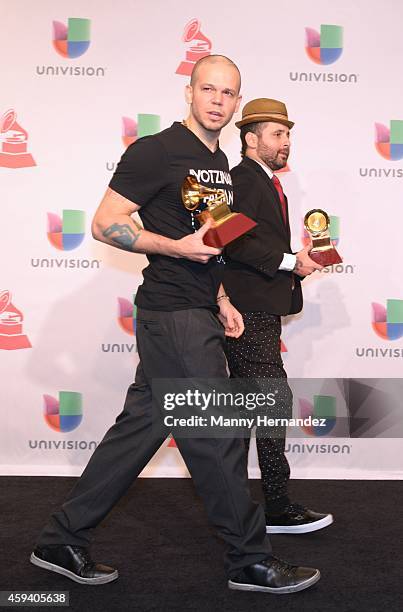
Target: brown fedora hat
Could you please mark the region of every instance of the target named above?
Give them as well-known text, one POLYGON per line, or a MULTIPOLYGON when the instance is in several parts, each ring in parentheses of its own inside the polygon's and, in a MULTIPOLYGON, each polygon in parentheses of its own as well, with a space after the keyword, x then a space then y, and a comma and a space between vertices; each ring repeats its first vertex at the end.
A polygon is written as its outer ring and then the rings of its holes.
POLYGON ((249 102, 243 107, 241 120, 234 124, 239 128, 246 124, 258 122, 269 122, 269 121, 283 124, 290 128, 294 127, 294 122, 289 121, 288 116, 287 109, 284 103, 277 100, 265 98, 259 98, 249 102))

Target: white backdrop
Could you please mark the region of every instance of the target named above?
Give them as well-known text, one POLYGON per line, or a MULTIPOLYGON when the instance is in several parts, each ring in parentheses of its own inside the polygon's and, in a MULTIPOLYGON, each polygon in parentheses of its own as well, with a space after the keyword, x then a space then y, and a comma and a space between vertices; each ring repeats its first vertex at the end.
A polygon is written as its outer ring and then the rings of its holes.
MULTIPOLYGON (((122 129, 129 138, 138 122, 138 133, 166 126, 187 116, 183 93, 188 77, 182 63, 202 52, 223 53, 236 61, 242 73, 244 102, 256 97, 272 97, 285 101, 294 126, 289 171, 279 174, 291 206, 294 249, 301 248, 303 215, 309 208, 322 207, 333 217, 332 230, 344 263, 304 281, 304 313, 286 319, 283 334, 285 367, 291 377, 386 378, 401 377, 403 350, 403 286, 400 269, 401 255, 403 152, 403 74, 401 69, 403 4, 398 0, 385 0, 380 11, 374 0, 307 1, 291 0, 286 4, 257 0, 252 9, 242 3, 186 0, 160 1, 39 0, 33 5, 23 0, 2 3, 0 116, 6 113, 1 123, 0 148, 1 229, 0 336, 1 392, 0 469, 2 474, 79 475, 96 443, 120 411, 137 362, 131 302, 141 279, 145 257, 118 251, 95 242, 90 236, 90 222, 124 147, 122 129), (306 50, 306 28, 312 28, 308 43, 319 42, 323 51, 306 50), (334 58, 333 64, 314 63, 314 53, 334 58), (199 24, 188 30, 188 42, 183 40, 184 27, 194 18, 199 24), (58 411, 70 413, 59 421, 58 411)), ((289 456, 295 478, 402 478, 403 457, 396 427, 387 420, 379 427, 376 405, 371 407, 371 425, 365 437, 323 438, 301 430, 301 438, 289 440, 289 456)), ((147 476, 180 476, 188 474, 175 446, 168 440, 143 473, 147 476)), ((233 165, 239 162, 239 133, 232 123, 222 133, 221 144, 233 165)), ((316 388, 309 397, 296 397, 295 410, 297 414, 303 401, 315 411, 315 395, 331 395, 341 414, 345 409, 345 395, 316 388)), ((258 473, 255 455, 250 466, 252 476, 258 473)))

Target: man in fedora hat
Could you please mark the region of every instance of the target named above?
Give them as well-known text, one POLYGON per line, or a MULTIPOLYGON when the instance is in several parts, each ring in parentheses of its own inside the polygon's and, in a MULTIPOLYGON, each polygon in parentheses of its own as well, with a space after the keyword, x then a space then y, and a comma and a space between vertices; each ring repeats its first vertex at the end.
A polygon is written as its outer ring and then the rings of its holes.
MULTIPOLYGON (((248 102, 243 109, 241 121, 237 122, 242 143, 242 162, 231 171, 234 193, 234 210, 245 214, 257 222, 257 226, 227 247, 228 262, 225 270, 224 285, 233 304, 244 315, 245 333, 238 338, 229 338, 227 344, 227 357, 232 377, 266 379, 265 384, 272 384, 276 391, 276 407, 270 416, 292 417, 292 393, 289 387, 281 356, 281 316, 299 312, 302 307, 301 279, 322 267, 309 258, 309 245, 294 255, 291 250, 288 204, 279 180, 274 173, 286 166, 290 150, 290 130, 295 124, 289 120, 285 104, 274 99, 260 98, 248 102)), ((304 533, 318 530, 333 522, 332 515, 314 512, 298 504, 291 503, 288 493, 290 469, 285 453, 285 428, 270 431, 257 427, 256 441, 266 507, 267 533, 304 533)), ((249 450, 249 438, 246 443, 249 450)))

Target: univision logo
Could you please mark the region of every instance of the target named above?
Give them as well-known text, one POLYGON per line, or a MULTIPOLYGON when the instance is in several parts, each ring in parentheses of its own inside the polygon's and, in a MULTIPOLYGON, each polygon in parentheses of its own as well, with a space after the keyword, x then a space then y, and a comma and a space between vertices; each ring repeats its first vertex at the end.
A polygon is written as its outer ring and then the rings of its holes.
POLYGON ((121 328, 127 333, 131 335, 135 335, 136 329, 136 325, 137 307, 134 303, 135 296, 133 296, 133 301, 130 301, 125 298, 118 297, 118 322, 121 328))
MULTIPOLYGON (((378 303, 372 303, 372 330, 383 340, 393 341, 400 339, 403 335, 403 300, 395 299, 386 299, 386 307, 378 303)), ((403 358, 403 348, 375 347, 356 347, 355 351, 356 357, 375 358, 403 358)))
MULTIPOLYGON (((135 142, 139 138, 155 134, 161 130, 161 123, 159 115, 146 113, 139 113, 135 119, 125 116, 122 117, 122 127, 121 136, 124 146, 127 147, 135 142)), ((106 162, 106 170, 113 172, 117 166, 116 162, 106 162)))
POLYGON ((320 420, 325 418, 325 424, 322 426, 318 425, 302 426, 301 429, 308 435, 317 437, 322 436, 326 436, 334 427, 336 423, 336 399, 334 396, 322 395, 314 395, 313 399, 313 403, 305 399, 299 399, 300 417, 304 419, 310 417, 320 420))
MULTIPOLYGON (((48 224, 47 231, 48 242, 55 248, 60 251, 70 251, 75 249, 82 244, 85 236, 85 212, 81 210, 76 210, 66 209, 62 211, 62 217, 55 213, 47 213, 48 224)), ((35 268, 96 269, 100 269, 101 260, 96 259, 74 258, 40 258, 36 257, 31 259, 31 266, 35 268)))
POLYGON ((137 114, 137 121, 129 117, 122 117, 122 138, 123 144, 127 147, 139 138, 149 135, 152 135, 160 132, 160 116, 153 114, 137 114))
POLYGON ((76 58, 81 56, 88 50, 90 43, 90 20, 82 18, 68 18, 68 25, 58 21, 53 21, 53 45, 55 49, 62 57, 69 58, 76 58))
POLYGON ((285 453, 305 454, 309 455, 318 454, 344 454, 351 455, 352 445, 350 444, 315 444, 287 443, 285 446, 285 453))
POLYGON ((389 161, 396 161, 403 158, 403 120, 391 120, 389 128, 384 125, 379 123, 375 123, 375 143, 376 149, 381 156, 389 161))
MULTIPOLYGON (((403 159, 403 120, 391 120, 389 126, 375 122, 375 147, 379 155, 389 161, 397 161, 403 159)), ((403 168, 394 168, 390 167, 386 168, 367 168, 359 168, 359 173, 360 177, 377 178, 403 178, 403 168)))
POLYGON ((85 212, 81 210, 71 210, 67 209, 62 211, 62 217, 54 213, 47 213, 48 221, 48 230, 47 234, 49 242, 58 250, 66 251, 75 249, 83 242, 85 234, 85 212))
MULTIPOLYGON (((327 66, 336 62, 342 54, 343 50, 343 27, 338 25, 321 24, 320 28, 320 32, 310 27, 305 28, 305 37, 306 35, 305 49, 306 53, 311 61, 322 66, 327 66)), ((316 82, 349 83, 357 83, 358 79, 358 74, 354 73, 350 74, 344 73, 322 72, 290 72, 289 77, 291 81, 306 82, 312 83, 316 82)))
POLYGON ((44 403, 44 415, 45 421, 50 428, 60 433, 66 433, 72 431, 78 427, 82 420, 82 397, 81 393, 66 391, 60 391, 57 399, 49 395, 43 395, 44 403))
MULTIPOLYGON (((287 442, 285 448, 285 453, 305 454, 309 455, 318 454, 351 454, 351 444, 331 444, 303 443, 287 442)), ((174 438, 172 436, 168 439, 167 448, 177 449, 177 445, 174 438)))
MULTIPOLYGON (((118 304, 118 315, 117 320, 118 324, 122 330, 131 336, 135 336, 137 324, 137 307, 134 302, 135 300, 135 295, 133 295, 133 299, 131 301, 126 298, 120 297, 117 298, 118 304)), ((102 343, 101 348, 102 352, 120 353, 125 352, 133 353, 137 352, 137 348, 136 343, 102 343)))
MULTIPOLYGON (((43 395, 44 403, 44 418, 47 425, 53 430, 59 433, 68 433, 78 428, 81 423, 83 414, 82 403, 82 396, 80 393, 68 391, 59 391, 58 398, 48 395, 43 395)), ((74 451, 93 450, 98 446, 99 442, 92 440, 89 441, 80 439, 72 440, 66 439, 48 440, 28 440, 28 445, 30 450, 69 451, 74 451)))
POLYGON ((306 45, 305 49, 309 58, 314 62, 321 65, 328 65, 337 61, 341 56, 343 49, 343 27, 336 25, 326 25, 322 24, 320 27, 320 32, 309 27, 305 28, 306 36, 306 45))
MULTIPOLYGON (((85 54, 90 45, 90 32, 91 20, 84 18, 68 18, 67 27, 65 23, 58 21, 53 21, 53 30, 52 43, 55 50, 59 55, 65 59, 75 59, 85 54)), ((54 66, 43 66, 36 66, 36 74, 42 76, 105 76, 105 67, 68 65, 54 66)))
POLYGON ((383 339, 390 340, 397 340, 403 336, 403 300, 391 299, 387 299, 386 308, 382 305, 378 303, 372 303, 372 309, 373 313, 372 324, 373 329, 377 335, 383 339))

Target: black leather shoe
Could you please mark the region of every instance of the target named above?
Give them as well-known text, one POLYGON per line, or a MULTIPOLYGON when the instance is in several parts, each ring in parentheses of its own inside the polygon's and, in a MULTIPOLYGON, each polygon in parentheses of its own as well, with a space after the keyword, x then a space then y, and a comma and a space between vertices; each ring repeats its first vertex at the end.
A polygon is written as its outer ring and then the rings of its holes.
POLYGON ((310 587, 320 579, 320 574, 319 570, 313 568, 293 566, 281 560, 271 556, 261 562, 245 567, 238 576, 229 580, 228 585, 230 589, 249 591, 257 591, 278 594, 285 594, 300 591, 310 587))
POLYGON ((323 514, 315 512, 299 504, 289 504, 282 515, 270 515, 266 513, 266 532, 271 534, 286 533, 296 534, 312 532, 323 528, 333 523, 333 516, 330 514, 323 514))
POLYGON ((39 547, 35 549, 30 558, 31 563, 37 566, 63 575, 78 583, 95 585, 108 583, 118 579, 118 571, 113 568, 93 562, 87 549, 82 547, 66 545, 59 546, 39 547))

